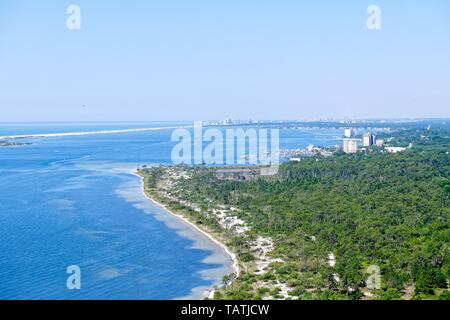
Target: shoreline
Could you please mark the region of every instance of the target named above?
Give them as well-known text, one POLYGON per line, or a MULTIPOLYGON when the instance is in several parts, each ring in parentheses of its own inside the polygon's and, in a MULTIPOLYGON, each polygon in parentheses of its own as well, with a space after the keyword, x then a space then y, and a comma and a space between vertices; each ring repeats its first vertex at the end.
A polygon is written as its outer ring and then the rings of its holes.
POLYGON ((162 130, 167 129, 185 128, 189 128, 192 126, 179 126, 175 127, 161 127, 141 128, 125 129, 109 130, 91 131, 77 132, 57 133, 35 134, 14 135, 8 136, 0 136, 0 140, 6 140, 27 139, 40 138, 63 137, 75 136, 92 135, 113 134, 126 133, 141 132, 162 130))
MULTIPOLYGON (((141 186, 141 191, 146 198, 158 206, 171 215, 181 220, 187 224, 191 227, 205 236, 211 241, 217 245, 230 257, 233 262, 232 266, 233 272, 236 278, 240 275, 239 261, 237 257, 226 245, 216 238, 211 234, 205 230, 201 228, 184 216, 176 213, 171 210, 165 205, 156 200, 147 194, 145 191, 144 177, 134 171, 130 173, 135 176, 139 177, 141 186)), ((216 290, 213 288, 208 289, 210 290, 205 291, 203 298, 212 298, 216 290)))

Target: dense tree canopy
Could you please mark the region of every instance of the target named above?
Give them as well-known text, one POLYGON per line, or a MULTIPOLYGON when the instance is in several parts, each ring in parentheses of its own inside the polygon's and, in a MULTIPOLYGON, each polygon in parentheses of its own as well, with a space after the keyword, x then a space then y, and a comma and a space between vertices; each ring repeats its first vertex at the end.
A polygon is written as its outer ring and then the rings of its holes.
MULTIPOLYGON (((208 168, 196 167, 194 177, 185 182, 184 188, 193 202, 208 198, 216 203, 230 205, 241 209, 242 217, 251 224, 255 233, 271 236, 275 241, 276 245, 274 254, 284 258, 286 264, 272 267, 273 277, 287 281, 294 289, 293 294, 305 299, 312 296, 307 288, 316 288, 315 298, 334 299, 345 293, 347 297, 360 298, 360 288, 365 287, 367 265, 376 265, 380 267, 382 278, 382 287, 378 297, 388 299, 399 298, 407 286, 415 286, 416 297, 423 297, 435 294, 437 288, 446 288, 450 273, 449 241, 450 237, 450 144, 449 131, 443 129, 436 131, 420 130, 402 131, 391 141, 393 145, 405 145, 412 143, 413 147, 401 153, 391 154, 375 149, 351 155, 337 154, 330 158, 314 157, 283 164, 278 175, 253 181, 221 180, 208 168), (336 257, 336 265, 331 269, 325 260, 331 251, 336 257)), ((228 297, 236 298, 246 290, 251 277, 239 284, 244 286, 228 292, 228 297)))

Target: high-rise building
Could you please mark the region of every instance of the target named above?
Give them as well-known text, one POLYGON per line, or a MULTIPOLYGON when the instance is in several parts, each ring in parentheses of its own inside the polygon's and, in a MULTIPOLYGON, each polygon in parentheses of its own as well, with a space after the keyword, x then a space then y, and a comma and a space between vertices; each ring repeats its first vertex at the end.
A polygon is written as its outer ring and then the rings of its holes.
POLYGON ((346 153, 356 153, 357 151, 357 139, 345 138, 343 140, 343 151, 346 153))
POLYGON ((371 134, 367 133, 363 135, 363 146, 365 147, 369 147, 373 145, 374 143, 374 136, 371 134))
POLYGON ((350 128, 346 128, 344 131, 344 136, 347 138, 351 138, 352 136, 352 129, 350 128))
POLYGON ((376 145, 377 141, 376 135, 372 135, 372 145, 376 145))

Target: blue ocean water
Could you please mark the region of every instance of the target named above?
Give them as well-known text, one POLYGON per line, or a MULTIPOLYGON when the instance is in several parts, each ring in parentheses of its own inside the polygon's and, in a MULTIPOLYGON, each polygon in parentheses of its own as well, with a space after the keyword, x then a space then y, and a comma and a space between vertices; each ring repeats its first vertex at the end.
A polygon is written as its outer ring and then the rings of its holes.
MULTIPOLYGON (((162 128, 187 124, 165 123, 116 123, 22 124, 0 124, 0 136, 12 135, 110 130, 153 127, 162 129, 154 131, 28 139, 33 144, 17 147, 0 147, 0 299, 170 299, 186 297, 198 297, 201 292, 214 284, 218 284, 223 276, 231 271, 231 262, 223 250, 205 237, 145 198, 141 191, 140 179, 131 174, 138 164, 169 164, 173 142, 169 141, 173 129, 162 128), (66 267, 77 264, 81 270, 81 290, 68 290, 66 267)), ((318 145, 331 145, 337 143, 338 132, 331 130, 304 131, 284 129, 281 133, 281 148, 300 148, 312 143, 318 145)))

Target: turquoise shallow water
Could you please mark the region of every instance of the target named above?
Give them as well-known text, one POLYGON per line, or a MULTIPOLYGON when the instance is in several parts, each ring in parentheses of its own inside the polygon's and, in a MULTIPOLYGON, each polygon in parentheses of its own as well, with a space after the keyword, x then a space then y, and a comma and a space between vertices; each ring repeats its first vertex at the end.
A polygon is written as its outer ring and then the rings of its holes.
MULTIPOLYGON (((219 282, 222 276, 231 271, 231 262, 223 250, 190 227, 146 199, 140 191, 140 179, 129 173, 139 164, 169 164, 173 144, 170 140, 172 128, 146 132, 31 139, 32 145, 10 148, 0 147, 0 299, 170 299, 190 296, 198 297, 203 290, 219 282), (66 286, 67 275, 66 268, 70 265, 78 265, 81 269, 81 290, 68 290, 66 286)), ((172 127, 173 123, 131 123, 89 124, 6 124, 0 126, 0 135, 90 131, 150 127, 172 127)), ((310 143, 335 144, 338 133, 331 131, 306 132, 285 130, 282 134, 282 148, 303 147, 310 143)))

